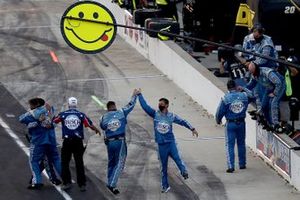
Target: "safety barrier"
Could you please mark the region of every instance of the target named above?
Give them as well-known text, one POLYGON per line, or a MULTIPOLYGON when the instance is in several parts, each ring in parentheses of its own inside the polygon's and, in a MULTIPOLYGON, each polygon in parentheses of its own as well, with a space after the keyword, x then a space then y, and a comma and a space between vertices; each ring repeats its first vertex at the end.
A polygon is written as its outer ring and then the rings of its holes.
MULTIPOLYGON (((210 114, 214 114, 221 98, 226 91, 225 85, 200 63, 195 60, 184 50, 172 41, 167 41, 163 42, 155 38, 150 38, 145 32, 131 29, 118 28, 118 34, 139 52, 148 59, 160 70, 197 102, 205 108, 210 114)), ((273 135, 262 130, 260 126, 257 126, 256 122, 250 119, 248 115, 246 119, 247 139, 247 146, 257 153, 262 159, 270 165, 284 178, 300 191, 300 152, 295 151, 290 148, 298 145, 286 135, 273 135)), ((127 11, 122 9, 117 5, 113 3, 109 0, 99 1, 109 8, 115 16, 117 23, 135 26, 132 21, 132 15, 127 11)))

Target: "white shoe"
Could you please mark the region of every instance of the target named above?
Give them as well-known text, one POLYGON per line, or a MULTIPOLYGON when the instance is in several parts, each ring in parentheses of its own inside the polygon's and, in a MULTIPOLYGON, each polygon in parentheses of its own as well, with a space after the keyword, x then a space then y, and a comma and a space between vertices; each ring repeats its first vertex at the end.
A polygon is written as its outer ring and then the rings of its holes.
POLYGON ((161 190, 162 193, 166 193, 171 189, 170 186, 167 188, 162 188, 162 192, 161 190))

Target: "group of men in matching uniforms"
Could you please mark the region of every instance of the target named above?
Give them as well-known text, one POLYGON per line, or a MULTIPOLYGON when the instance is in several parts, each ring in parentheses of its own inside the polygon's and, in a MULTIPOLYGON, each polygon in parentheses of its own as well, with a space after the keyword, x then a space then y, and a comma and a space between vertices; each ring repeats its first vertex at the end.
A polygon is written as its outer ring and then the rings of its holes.
MULTIPOLYGON (((88 127, 100 135, 100 131, 95 127, 90 119, 83 113, 77 110, 77 99, 71 96, 68 100, 69 109, 53 117, 53 108, 40 98, 29 99, 30 110, 19 117, 20 122, 26 124, 30 137, 30 167, 32 171, 32 177, 28 189, 39 189, 42 185, 42 179, 41 172, 46 168, 51 181, 55 184, 60 184, 59 175, 63 183, 62 189, 69 189, 71 185, 71 176, 69 164, 73 154, 76 166, 77 183, 81 191, 85 191, 86 181, 84 169, 83 156, 85 149, 83 144, 84 134, 83 127, 88 127), (62 123, 62 135, 63 141, 60 160, 56 145, 55 128, 56 123, 62 123)), ((237 86, 234 80, 229 80, 227 84, 228 92, 221 101, 217 110, 215 118, 218 124, 222 123, 223 116, 227 119, 225 138, 227 161, 227 173, 235 172, 234 153, 235 143, 237 142, 240 169, 246 169, 245 122, 246 112, 250 99, 256 98, 256 114, 265 116, 274 131, 279 125, 279 102, 285 91, 285 84, 284 77, 275 69, 278 67, 276 62, 257 57, 250 59, 251 55, 244 54, 245 57, 252 61, 244 63, 251 75, 251 79, 246 87, 237 86)), ((168 181, 168 158, 170 157, 174 160, 184 180, 189 177, 187 169, 181 158, 177 148, 172 125, 174 123, 181 125, 192 131, 193 135, 198 137, 198 133, 192 125, 175 114, 168 111, 169 101, 165 98, 159 99, 158 110, 154 109, 148 105, 143 96, 140 89, 135 89, 129 103, 118 111, 115 102, 111 101, 107 102, 107 111, 100 120, 100 126, 104 133, 108 156, 107 177, 107 188, 114 194, 119 194, 117 187, 118 180, 124 168, 127 155, 126 134, 127 117, 133 109, 138 98, 143 110, 153 119, 155 140, 158 147, 158 153, 161 164, 161 184, 162 192, 168 192, 170 188, 168 181)), ((243 48, 246 50, 277 58, 277 53, 270 37, 263 34, 263 27, 257 26, 250 35, 245 37, 243 48)))
MULTIPOLYGON (((81 191, 85 191, 86 182, 83 159, 84 148, 83 143, 84 136, 83 127, 88 127, 100 134, 99 130, 95 127, 90 119, 83 113, 77 110, 77 98, 71 97, 68 102, 69 109, 53 117, 53 109, 49 105, 45 106, 45 101, 40 98, 34 98, 29 101, 30 109, 31 110, 20 116, 19 120, 27 126, 31 138, 30 141, 30 165, 32 172, 32 180, 29 189, 39 189, 43 186, 41 172, 45 169, 39 166, 46 158, 48 166, 54 166, 56 176, 48 175, 54 177, 60 176, 63 182, 62 189, 66 190, 71 187, 71 175, 69 165, 72 153, 75 161, 77 177, 77 183, 81 191), (61 152, 61 162, 59 157, 56 145, 55 130, 55 124, 62 123, 62 134, 63 142, 61 152), (42 103, 38 102, 42 100, 42 103)), ((170 188, 168 181, 168 158, 170 157, 174 160, 184 179, 189 178, 187 169, 181 158, 176 145, 172 124, 175 123, 185 127, 192 131, 193 135, 198 137, 198 133, 190 123, 176 115, 168 111, 169 101, 165 97, 159 100, 158 110, 154 109, 147 104, 142 94, 140 89, 135 89, 129 104, 118 110, 115 102, 111 101, 107 102, 107 111, 100 120, 100 127, 105 131, 105 142, 107 149, 108 156, 107 177, 107 188, 114 194, 120 193, 117 187, 118 180, 124 168, 127 155, 126 134, 127 117, 134 107, 138 98, 145 112, 153 119, 154 123, 155 140, 158 146, 159 159, 161 163, 161 180, 162 192, 168 192, 170 188)), ((59 182, 54 183, 59 184, 59 182)))
MULTIPOLYGON (((255 96, 257 109, 255 114, 264 117, 267 121, 271 129, 276 131, 280 128, 279 119, 279 104, 281 99, 284 94, 286 87, 285 79, 283 75, 278 72, 279 65, 275 61, 258 57, 255 57, 249 54, 245 54, 244 57, 253 61, 245 63, 252 77, 246 87, 249 89, 253 90, 254 96, 255 96)), ((278 54, 274 46, 272 39, 268 36, 264 34, 264 28, 258 23, 253 29, 252 33, 245 37, 243 44, 243 47, 245 50, 257 53, 274 58, 278 59, 278 54)))
POLYGON ((32 178, 28 187, 30 189, 39 189, 43 186, 41 173, 46 165, 46 169, 49 177, 52 183, 58 185, 62 182, 56 177, 61 177, 63 184, 62 189, 68 189, 71 185, 71 176, 69 168, 69 164, 72 154, 73 154, 75 160, 78 186, 79 186, 81 191, 85 191, 85 178, 83 160, 84 147, 82 142, 84 137, 83 130, 83 126, 89 127, 97 133, 100 133, 98 129, 94 126, 89 118, 83 113, 76 109, 77 103, 77 98, 71 97, 68 101, 69 109, 55 117, 53 116, 54 110, 50 105, 46 104, 44 100, 40 98, 34 98, 29 100, 30 111, 27 112, 19 117, 19 121, 27 126, 30 138, 30 166, 32 173, 32 178), (61 160, 57 148, 55 132, 55 124, 60 122, 62 123, 62 127, 63 143, 61 153, 61 160))
MULTIPOLYGON (((246 169, 246 158, 245 135, 245 121, 246 113, 249 102, 253 99, 255 99, 256 105, 256 110, 253 115, 264 118, 267 123, 268 129, 273 131, 278 132, 280 128, 279 107, 280 100, 284 94, 286 87, 284 76, 277 71, 278 65, 275 61, 254 56, 250 54, 243 54, 247 61, 243 63, 247 68, 250 74, 250 80, 245 87, 237 86, 234 80, 228 80, 227 86, 229 91, 221 101, 217 110, 215 118, 217 123, 220 124, 224 115, 227 121, 226 124, 225 142, 226 146, 227 162, 228 167, 227 172, 231 173, 235 171, 234 156, 234 149, 236 141, 238 147, 239 165, 240 169, 246 169)), ((278 54, 270 37, 264 34, 264 29, 260 24, 256 24, 253 28, 251 33, 244 38, 243 49, 247 51, 256 53, 273 58, 277 58, 278 54)))

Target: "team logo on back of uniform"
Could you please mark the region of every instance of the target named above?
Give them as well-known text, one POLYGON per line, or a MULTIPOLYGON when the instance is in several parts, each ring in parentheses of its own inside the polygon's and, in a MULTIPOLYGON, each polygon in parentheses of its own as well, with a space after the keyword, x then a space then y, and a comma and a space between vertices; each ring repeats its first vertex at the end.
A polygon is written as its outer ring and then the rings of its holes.
POLYGON ((121 126, 121 122, 117 119, 111 119, 113 120, 109 121, 108 126, 107 128, 111 131, 115 131, 119 129, 121 126))
POLYGON ((65 123, 65 125, 68 129, 73 130, 77 129, 80 125, 81 121, 78 117, 79 116, 73 115, 68 115, 64 121, 65 123))
POLYGON ((168 123, 164 122, 159 122, 157 125, 156 129, 157 129, 159 133, 164 134, 168 133, 170 129, 170 125, 168 123))
POLYGON ((244 106, 245 107, 243 102, 238 100, 237 100, 232 103, 231 104, 229 108, 232 112, 237 114, 242 112, 244 110, 244 106))

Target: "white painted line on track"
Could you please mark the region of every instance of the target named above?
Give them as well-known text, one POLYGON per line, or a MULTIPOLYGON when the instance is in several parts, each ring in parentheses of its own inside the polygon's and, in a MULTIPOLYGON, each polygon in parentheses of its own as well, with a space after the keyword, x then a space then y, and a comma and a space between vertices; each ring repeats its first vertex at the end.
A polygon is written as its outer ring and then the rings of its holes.
MULTIPOLYGON (((166 75, 160 74, 158 75, 145 75, 129 77, 123 77, 107 78, 103 78, 85 79, 59 79, 51 82, 47 82, 47 84, 48 86, 52 84, 56 84, 56 81, 66 81, 70 83, 75 82, 80 82, 97 81, 119 81, 129 79, 148 79, 161 78, 166 77, 166 75)), ((15 85, 23 85, 28 84, 33 85, 37 85, 41 84, 41 83, 34 81, 25 81, 19 82, 13 81, 15 82, 9 81, 5 82, 1 82, 6 84, 10 83, 12 83, 15 85)))
POLYGON ((133 76, 124 77, 108 78, 101 78, 85 79, 75 79, 71 80, 73 79, 66 80, 69 82, 79 82, 96 81, 105 81, 110 80, 108 81, 116 80, 133 79, 148 79, 155 78, 166 77, 166 75, 160 74, 158 75, 149 75, 133 76))
POLYGON ((184 141, 200 141, 215 140, 222 140, 226 138, 224 136, 220 136, 218 137, 201 137, 193 139, 181 138, 176 138, 176 139, 184 141))
POLYGON ((41 9, 34 8, 26 9, 13 9, 5 8, 7 9, 4 8, 0 10, 0 13, 6 13, 10 12, 8 13, 19 12, 27 12, 40 11, 41 9))
POLYGON ((31 29, 46 28, 61 28, 57 25, 58 26, 43 25, 39 25, 41 26, 0 26, 0 30, 4 30, 19 29, 31 29))
POLYGON ((9 135, 10 137, 14 139, 14 140, 17 144, 24 152, 29 158, 29 150, 28 148, 20 139, 9 127, 3 120, 0 116, 0 124, 5 130, 9 135))
POLYGON ((5 113, 6 117, 10 118, 14 118, 16 116, 14 114, 6 113, 6 115, 5 113))
MULTIPOLYGON (((28 148, 21 140, 10 128, 4 121, 0 116, 0 124, 5 130, 9 135, 12 139, 13 138, 17 145, 22 149, 25 154, 29 157, 29 150, 28 148)), ((65 200, 72 200, 72 198, 64 191, 59 187, 54 185, 53 185, 55 188, 65 200)), ((44 170, 43 174, 48 178, 49 178, 44 170)))
MULTIPOLYGON (((56 84, 56 81, 66 81, 71 83, 74 82, 80 82, 97 81, 119 81, 129 79, 150 79, 166 77, 166 75, 160 74, 158 75, 145 75, 130 77, 125 77, 107 78, 103 78, 85 79, 59 79, 51 82, 47 82, 47 84, 48 86, 52 84, 56 84)), ((8 84, 8 83, 12 83, 15 85, 23 85, 27 84, 34 85, 38 85, 41 83, 34 81, 24 81, 17 83, 19 82, 6 81, 8 82, 1 82, 8 84)))

